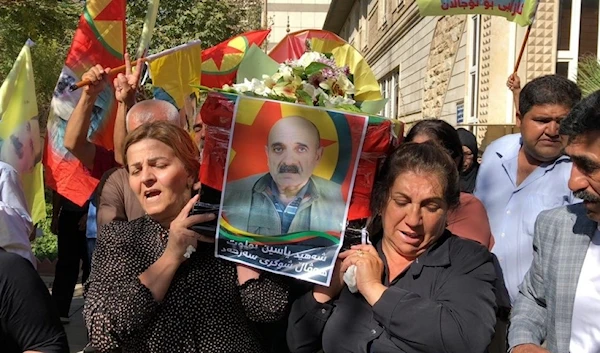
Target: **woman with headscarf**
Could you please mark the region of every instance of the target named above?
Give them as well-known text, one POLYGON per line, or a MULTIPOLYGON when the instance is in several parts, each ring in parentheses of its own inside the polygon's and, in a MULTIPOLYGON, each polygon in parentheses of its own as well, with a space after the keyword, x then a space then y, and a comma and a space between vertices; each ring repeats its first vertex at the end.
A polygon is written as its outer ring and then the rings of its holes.
POLYGON ((479 164, 477 160, 478 152, 478 148, 476 138, 471 132, 463 128, 459 128, 457 131, 462 144, 463 154, 464 157, 460 174, 460 186, 462 192, 473 193, 475 187, 479 164))

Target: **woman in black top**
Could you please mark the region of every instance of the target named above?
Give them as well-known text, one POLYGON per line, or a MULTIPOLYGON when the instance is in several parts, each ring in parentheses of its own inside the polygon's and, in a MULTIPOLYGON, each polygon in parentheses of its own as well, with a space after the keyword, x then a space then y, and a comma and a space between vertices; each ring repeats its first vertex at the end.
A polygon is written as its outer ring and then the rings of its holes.
POLYGON ((93 260, 92 272, 86 286, 84 316, 92 344, 99 352, 108 352, 119 349, 123 352, 264 352, 263 347, 254 323, 276 321, 285 315, 288 291, 275 275, 267 274, 215 258, 213 239, 198 234, 189 229, 192 225, 213 219, 214 215, 187 216, 198 197, 190 197, 199 167, 197 148, 185 130, 165 122, 155 122, 140 126, 128 136, 125 145, 125 163, 129 173, 129 181, 147 215, 129 222, 113 222, 101 228, 93 260))
POLYGON ((287 334, 291 352, 315 352, 322 348, 325 353, 346 352, 388 352, 475 353, 484 352, 491 341, 495 320, 495 299, 493 284, 496 277, 490 254, 486 248, 473 241, 458 238, 445 229, 447 211, 457 204, 459 199, 458 170, 448 154, 431 142, 421 144, 409 143, 401 145, 386 161, 373 191, 373 213, 381 215, 383 232, 381 240, 374 245, 358 245, 341 254, 330 287, 317 286, 293 304, 287 334), (352 294, 339 275, 355 265, 357 293, 352 294))

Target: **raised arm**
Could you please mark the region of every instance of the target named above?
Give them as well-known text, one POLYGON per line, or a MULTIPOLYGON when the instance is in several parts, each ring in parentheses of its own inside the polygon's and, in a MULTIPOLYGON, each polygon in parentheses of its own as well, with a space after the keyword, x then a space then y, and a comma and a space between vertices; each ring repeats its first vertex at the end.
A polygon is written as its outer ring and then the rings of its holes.
POLYGON ((128 111, 136 102, 136 94, 142 67, 142 61, 139 60, 133 72, 129 56, 126 52, 123 58, 125 58, 126 74, 119 74, 113 81, 115 92, 115 97, 118 103, 117 112, 113 134, 115 157, 115 161, 123 166, 123 146, 125 138, 127 134, 126 117, 128 111))
POLYGON ((274 322, 282 319, 286 312, 288 304, 289 290, 288 282, 280 276, 254 269, 244 265, 236 265, 242 303, 247 317, 251 320, 257 322, 274 322))
POLYGON ((515 108, 518 113, 519 109, 519 100, 521 88, 521 84, 520 79, 516 72, 514 73, 509 76, 507 83, 508 88, 512 91, 513 95, 513 100, 515 108))
POLYGON ((91 84, 83 87, 81 96, 79 101, 72 113, 66 126, 64 138, 64 147, 76 157, 88 170, 93 170, 96 150, 96 146, 87 139, 88 132, 90 125, 94 104, 98 96, 106 86, 109 68, 104 69, 101 65, 96 65, 89 70, 82 76, 82 80, 90 80, 91 84))

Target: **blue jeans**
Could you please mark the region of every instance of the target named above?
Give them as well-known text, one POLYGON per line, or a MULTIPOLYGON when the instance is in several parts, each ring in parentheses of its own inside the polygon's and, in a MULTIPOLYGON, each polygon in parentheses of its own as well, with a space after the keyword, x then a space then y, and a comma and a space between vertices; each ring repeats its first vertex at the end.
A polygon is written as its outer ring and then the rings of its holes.
POLYGON ((88 259, 90 268, 91 268, 92 256, 96 246, 96 238, 87 238, 87 247, 88 259))

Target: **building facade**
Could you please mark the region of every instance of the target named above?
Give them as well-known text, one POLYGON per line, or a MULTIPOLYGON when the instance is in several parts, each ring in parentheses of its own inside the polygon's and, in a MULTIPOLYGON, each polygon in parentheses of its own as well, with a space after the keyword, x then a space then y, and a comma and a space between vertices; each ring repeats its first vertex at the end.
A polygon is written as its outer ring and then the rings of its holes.
MULTIPOLYGON (((383 113, 389 117, 397 117, 409 125, 424 118, 441 118, 455 125, 468 125, 483 142, 514 131, 515 115, 511 92, 506 87, 507 78, 512 73, 527 29, 500 17, 476 15, 433 17, 420 17, 415 0, 332 0, 323 28, 336 33, 353 45, 364 55, 380 82, 384 96, 390 100, 383 113)), ((578 60, 585 55, 599 56, 598 18, 599 0, 541 0, 525 51, 518 71, 522 84, 536 77, 546 74, 558 73, 575 80, 578 60)))
POLYGON ((271 32, 267 40, 267 46, 268 50, 272 49, 281 39, 285 37, 288 33, 306 29, 318 29, 322 28, 326 18, 331 0, 263 0, 264 5, 263 20, 267 23, 263 26, 271 28, 271 32))

